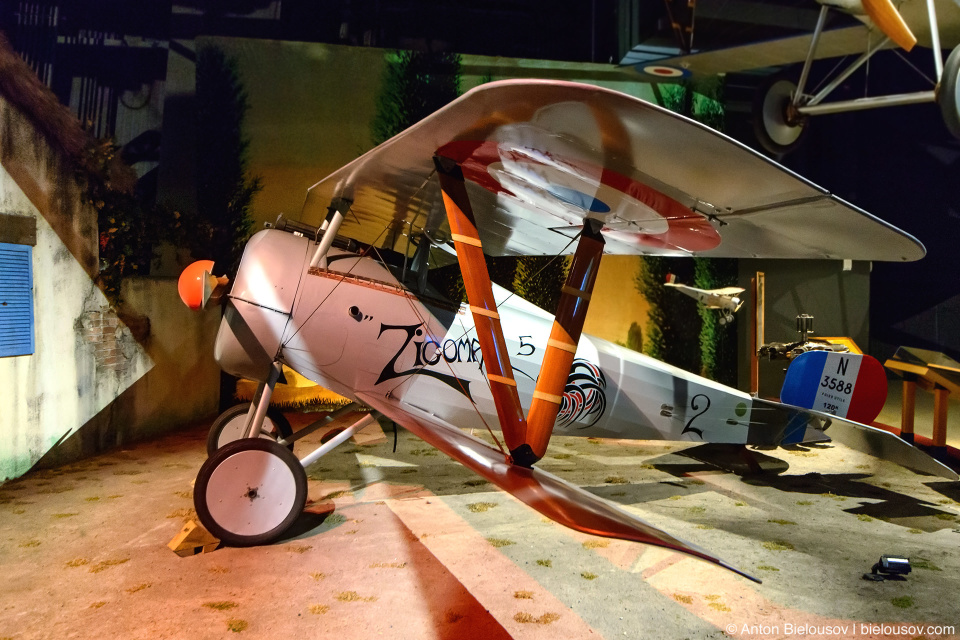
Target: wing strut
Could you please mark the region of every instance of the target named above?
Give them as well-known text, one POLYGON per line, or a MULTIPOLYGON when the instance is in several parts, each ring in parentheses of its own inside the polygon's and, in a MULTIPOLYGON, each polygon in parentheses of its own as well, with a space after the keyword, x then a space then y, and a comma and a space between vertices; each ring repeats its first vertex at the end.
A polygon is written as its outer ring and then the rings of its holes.
POLYGON ((460 166, 455 161, 435 155, 434 160, 437 169, 443 200, 463 278, 469 304, 474 320, 487 374, 504 439, 512 455, 524 443, 526 424, 506 346, 481 243, 460 166))
POLYGON ((437 170, 444 203, 481 349, 502 431, 514 463, 528 468, 544 456, 562 401, 562 396, 578 345, 604 245, 599 221, 587 219, 564 287, 538 379, 528 421, 525 417, 520 402, 480 240, 461 169, 455 160, 435 155, 434 160, 437 170))
POLYGON ((588 218, 585 222, 566 282, 563 288, 534 393, 528 419, 526 440, 536 460, 543 458, 562 402, 562 395, 573 363, 596 278, 605 242, 599 230, 603 224, 588 218))

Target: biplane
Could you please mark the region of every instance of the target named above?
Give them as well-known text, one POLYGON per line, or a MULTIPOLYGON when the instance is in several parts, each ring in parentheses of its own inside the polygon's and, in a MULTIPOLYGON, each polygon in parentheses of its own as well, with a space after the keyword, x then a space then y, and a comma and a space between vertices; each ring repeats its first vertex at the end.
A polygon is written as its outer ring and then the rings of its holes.
POLYGON ((733 321, 735 313, 739 310, 743 303, 740 295, 744 292, 744 288, 731 286, 714 289, 703 289, 676 282, 676 275, 668 274, 664 286, 670 287, 692 298, 709 309, 715 309, 720 311, 719 324, 724 325, 733 321))
MULTIPOLYGON (((549 518, 583 532, 667 547, 745 574, 712 555, 537 467, 553 434, 711 442, 774 444, 825 441, 825 431, 876 431, 826 414, 764 401, 581 332, 602 254, 686 255, 912 261, 926 253, 918 240, 827 192, 721 134, 639 99, 592 85, 550 81, 510 80, 483 84, 309 188, 299 221, 281 219, 249 239, 233 282, 224 286, 205 268, 181 276, 181 296, 195 308, 223 295, 224 311, 214 356, 227 373, 260 382, 248 412, 233 415, 244 437, 224 443, 200 467, 193 495, 200 522, 229 545, 257 545, 280 537, 302 513, 306 498, 306 467, 382 414, 549 518), (300 460, 290 446, 301 435, 261 437, 274 385, 281 379, 283 365, 370 410, 369 414, 300 460), (573 255, 555 317, 491 284, 484 255, 573 255), (430 286, 428 268, 455 260, 462 273, 467 302, 450 301, 430 286), (469 429, 487 430, 494 445, 469 434, 469 429)), ((953 472, 890 435, 900 461, 928 474, 953 472)))
POLYGON ((798 145, 811 116, 913 104, 936 103, 946 127, 954 137, 960 138, 960 9, 955 0, 816 0, 822 6, 812 33, 713 50, 687 51, 677 56, 663 56, 653 60, 640 44, 625 56, 620 65, 633 65, 646 80, 663 82, 676 81, 695 75, 706 76, 804 63, 798 73, 775 74, 763 86, 754 105, 755 132, 760 143, 773 154, 787 153, 798 145), (926 89, 895 94, 871 95, 850 99, 829 99, 854 73, 864 67, 879 51, 897 47, 908 52, 918 45, 931 50, 933 78, 917 71, 930 85, 926 89), (855 56, 853 62, 837 68, 814 89, 809 89, 813 62, 825 58, 855 56), (852 25, 828 28, 830 14, 839 14, 855 17, 852 25), (943 48, 952 50, 944 61, 943 48))

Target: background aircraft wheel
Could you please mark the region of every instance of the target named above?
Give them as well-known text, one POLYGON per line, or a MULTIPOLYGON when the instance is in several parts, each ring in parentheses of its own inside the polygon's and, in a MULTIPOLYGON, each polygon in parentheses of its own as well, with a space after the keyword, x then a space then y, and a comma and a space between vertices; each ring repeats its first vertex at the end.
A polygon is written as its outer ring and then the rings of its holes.
POLYGON ((759 88, 753 108, 754 120, 754 131, 758 141, 765 150, 778 155, 788 153, 799 145, 806 128, 807 118, 799 115, 791 118, 788 113, 796 86, 794 82, 780 76, 774 76, 772 80, 759 88))
POLYGON ((938 100, 943 120, 951 134, 956 138, 960 139, 960 46, 956 46, 945 62, 938 94, 938 100))
MULTIPOLYGON (((251 403, 242 403, 226 410, 215 419, 208 434, 207 443, 208 456, 212 456, 217 450, 226 444, 244 437, 246 426, 246 419, 251 403)), ((282 437, 286 438, 292 435, 292 427, 280 410, 269 406, 261 428, 261 437, 276 441, 282 437)), ((293 449, 292 443, 288 448, 293 449)))
POLYGON ((224 445, 203 463, 197 477, 194 492, 194 505, 200 521, 209 532, 230 546, 250 546, 268 543, 282 535, 302 513, 307 498, 307 477, 302 465, 291 451, 271 440, 244 438, 224 445))

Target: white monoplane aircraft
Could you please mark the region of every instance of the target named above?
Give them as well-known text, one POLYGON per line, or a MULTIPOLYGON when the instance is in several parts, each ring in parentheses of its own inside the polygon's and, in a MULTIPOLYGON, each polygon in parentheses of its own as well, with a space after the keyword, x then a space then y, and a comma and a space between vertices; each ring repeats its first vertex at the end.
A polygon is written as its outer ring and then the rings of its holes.
POLYGON ((819 18, 812 34, 772 40, 651 60, 641 44, 626 54, 620 65, 632 65, 650 81, 675 81, 691 75, 711 76, 725 73, 774 67, 803 62, 802 70, 794 77, 774 76, 755 104, 756 133, 761 144, 772 153, 787 153, 798 143, 811 116, 883 107, 937 102, 946 127, 956 138, 960 136, 960 1, 950 0, 816 0, 821 6, 819 18), (933 76, 927 89, 898 94, 868 96, 851 99, 827 101, 829 97, 855 72, 863 67, 880 50, 896 47, 909 51, 917 44, 932 50, 933 76), (848 56, 860 54, 852 63, 834 73, 811 92, 808 88, 812 63, 817 59, 848 56), (830 11, 852 15, 860 24, 833 29, 825 29, 830 11), (953 49, 944 62, 942 48, 953 49))
MULTIPOLYGON (((500 81, 480 86, 311 187, 299 222, 283 222, 250 238, 227 300, 214 354, 226 372, 261 382, 248 414, 242 417, 244 438, 224 444, 201 466, 193 494, 201 523, 228 544, 261 544, 282 535, 302 512, 306 498, 306 467, 374 418, 369 415, 314 452, 298 460, 289 446, 301 433, 276 441, 259 437, 273 388, 285 366, 399 424, 556 522, 594 534, 663 546, 726 566, 717 558, 536 467, 553 433, 606 437, 767 444, 819 441, 853 430, 881 438, 875 430, 838 418, 762 400, 580 333, 602 253, 811 258, 908 261, 922 258, 925 249, 916 239, 837 198, 717 132, 627 95, 590 85, 545 81, 500 81), (483 255, 575 254, 555 318, 491 285, 483 255), (430 287, 426 268, 456 251, 469 302, 453 304, 430 287), (489 429, 497 446, 468 435, 468 429, 489 429)), ((955 474, 891 435, 899 461, 923 472, 955 474)), ((218 285, 208 274, 184 276, 185 299, 198 306, 218 285)))
POLYGON ((745 289, 738 287, 727 287, 707 290, 676 283, 676 276, 668 273, 665 286, 671 287, 696 300, 707 308, 720 310, 719 324, 723 325, 733 321, 734 315, 742 306, 743 300, 739 297, 745 289))

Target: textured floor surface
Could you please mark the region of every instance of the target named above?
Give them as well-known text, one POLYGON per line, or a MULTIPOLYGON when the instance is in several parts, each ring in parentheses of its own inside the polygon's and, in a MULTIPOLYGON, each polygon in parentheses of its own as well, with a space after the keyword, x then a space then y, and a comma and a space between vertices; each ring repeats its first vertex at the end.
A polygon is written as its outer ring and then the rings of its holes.
MULTIPOLYGON (((656 548, 590 537, 556 526, 401 429, 395 454, 392 433, 371 445, 348 442, 309 468, 309 504, 290 537, 267 547, 222 549, 181 559, 165 546, 193 514, 192 483, 205 455, 206 424, 187 431, 54 470, 35 472, 0 487, 0 638, 480 638, 647 638, 960 637, 960 504, 960 484, 924 477, 839 446, 765 451, 768 474, 746 478, 699 460, 704 454, 677 443, 600 441, 555 437, 541 466, 764 579, 760 586, 709 564, 656 548), (905 581, 869 582, 861 578, 884 553, 910 556, 914 569, 905 581)), ((320 433, 296 444, 302 456, 318 445, 320 433)), ((309 419, 293 416, 295 427, 309 419)))

